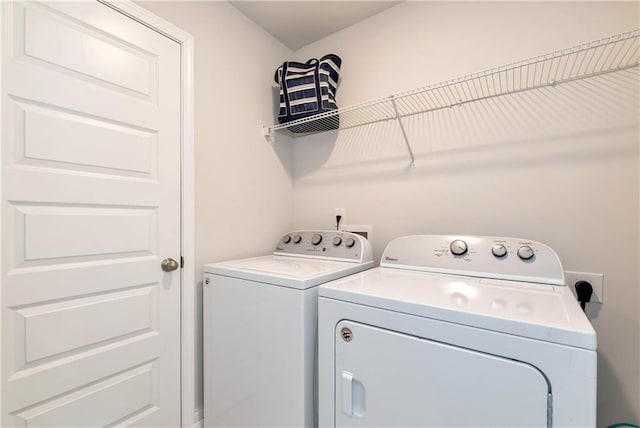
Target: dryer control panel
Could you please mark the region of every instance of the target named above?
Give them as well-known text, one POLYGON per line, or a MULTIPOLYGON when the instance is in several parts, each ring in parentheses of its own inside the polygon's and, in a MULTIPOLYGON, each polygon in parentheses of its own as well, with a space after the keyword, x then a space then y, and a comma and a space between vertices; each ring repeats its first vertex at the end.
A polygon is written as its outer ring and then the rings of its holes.
POLYGON ((347 261, 360 263, 367 262, 372 260, 372 252, 370 244, 364 237, 354 233, 337 231, 316 231, 305 230, 301 231, 296 231, 285 234, 280 240, 273 253, 275 255, 280 255, 310 258, 320 258, 328 260, 347 261))
POLYGON ((388 244, 383 254, 380 266, 387 267, 440 273, 558 285, 565 285, 564 274, 561 262, 557 254, 545 244, 527 239, 498 237, 441 235, 411 235, 395 239, 388 244))

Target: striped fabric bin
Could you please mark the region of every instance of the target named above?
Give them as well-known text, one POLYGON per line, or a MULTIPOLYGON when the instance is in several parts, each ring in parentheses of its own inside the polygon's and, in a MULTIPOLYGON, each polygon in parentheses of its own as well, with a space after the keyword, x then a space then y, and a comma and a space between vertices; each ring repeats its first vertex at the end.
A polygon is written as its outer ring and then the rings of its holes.
MULTIPOLYGON (((335 99, 338 83, 341 60, 336 54, 328 54, 319 59, 311 59, 305 63, 290 61, 285 62, 276 70, 274 79, 280 88, 280 105, 278 117, 279 123, 283 124, 300 119, 338 109, 335 99)), ((311 130, 318 130, 318 124, 308 122, 304 124, 289 127, 290 131, 297 133, 311 132, 311 130)), ((322 130, 335 129, 339 128, 339 119, 337 115, 322 121, 322 130)))

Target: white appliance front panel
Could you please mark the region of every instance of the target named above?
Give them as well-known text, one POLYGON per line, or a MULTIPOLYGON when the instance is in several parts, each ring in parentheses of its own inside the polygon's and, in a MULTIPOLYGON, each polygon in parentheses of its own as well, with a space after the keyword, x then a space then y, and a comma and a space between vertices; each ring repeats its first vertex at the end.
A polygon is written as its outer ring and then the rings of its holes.
POLYGON ((513 360, 349 321, 341 321, 336 326, 334 336, 335 343, 334 404, 335 427, 546 427, 548 422, 549 386, 543 374, 531 365, 513 360))
POLYGON ((205 273, 205 284, 203 288, 204 303, 208 309, 204 311, 204 427, 314 427, 314 412, 313 382, 315 369, 317 314, 317 287, 306 290, 300 290, 205 273))
MULTIPOLYGON (((319 426, 323 428, 335 427, 335 393, 336 327, 342 321, 349 320, 418 338, 427 338, 433 341, 517 361, 525 362, 539 369, 548 380, 551 386, 553 402, 551 407, 553 427, 596 427, 597 356, 595 351, 526 338, 429 318, 422 318, 410 314, 390 311, 332 299, 321 296, 318 300, 318 342, 318 380, 319 426)), ((362 363, 368 365, 371 358, 377 358, 373 353, 361 356, 362 363)), ((359 333, 352 338, 354 342, 360 337, 359 333)))

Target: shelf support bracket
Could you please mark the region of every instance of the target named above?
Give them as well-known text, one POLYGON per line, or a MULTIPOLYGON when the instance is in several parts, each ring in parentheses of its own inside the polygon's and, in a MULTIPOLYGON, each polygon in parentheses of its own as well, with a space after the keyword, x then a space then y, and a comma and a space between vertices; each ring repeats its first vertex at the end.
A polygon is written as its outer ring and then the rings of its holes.
POLYGON ((407 148, 411 159, 410 166, 411 168, 415 168, 415 157, 413 152, 409 141, 397 107, 396 101, 394 96, 392 95, 390 98, 395 114, 407 148))
POLYGON ((273 142, 274 132, 271 127, 263 126, 263 135, 266 140, 270 142, 273 142))

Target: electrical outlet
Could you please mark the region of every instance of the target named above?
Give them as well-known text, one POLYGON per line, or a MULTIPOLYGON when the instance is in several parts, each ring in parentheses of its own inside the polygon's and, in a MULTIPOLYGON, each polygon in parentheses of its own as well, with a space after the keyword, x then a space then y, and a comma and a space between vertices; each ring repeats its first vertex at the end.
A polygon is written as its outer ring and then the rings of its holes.
POLYGON ((346 212, 345 208, 335 208, 335 216, 341 216, 340 222, 340 226, 341 225, 346 223, 346 212))
POLYGON ((603 303, 603 286, 604 288, 603 274, 568 271, 565 271, 565 280, 567 285, 571 290, 575 297, 576 294, 575 284, 579 281, 587 281, 593 286, 593 294, 589 303, 603 303))

